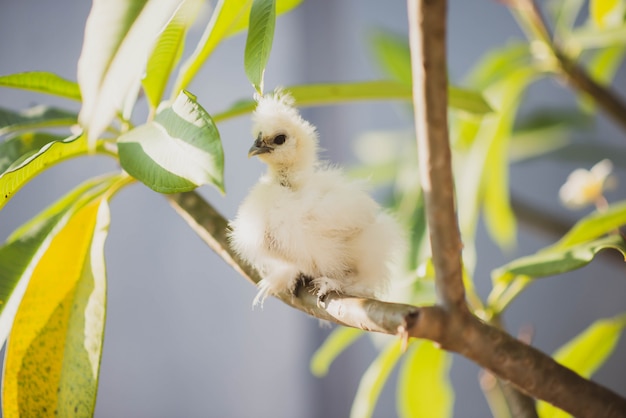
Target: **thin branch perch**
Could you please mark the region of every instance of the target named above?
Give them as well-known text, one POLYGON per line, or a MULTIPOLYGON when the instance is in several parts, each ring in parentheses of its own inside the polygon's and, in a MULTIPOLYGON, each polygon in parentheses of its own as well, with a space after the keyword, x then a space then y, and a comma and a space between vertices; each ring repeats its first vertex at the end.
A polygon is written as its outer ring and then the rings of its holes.
MULTIPOLYGON (((409 305, 331 294, 327 298, 323 306, 319 306, 312 290, 303 287, 295 297, 289 294, 278 294, 278 298, 289 305, 314 317, 361 329, 405 337, 426 338, 439 344, 442 348, 460 353, 501 378, 508 381, 532 396, 548 401, 578 417, 626 417, 626 400, 609 390, 596 383, 585 379, 557 363, 548 356, 503 332, 482 322, 471 314, 451 314, 440 306, 417 307, 409 305)), ((242 263, 230 248, 226 238, 228 221, 196 192, 189 192, 166 196, 170 203, 200 237, 221 257, 239 273, 253 283, 257 283, 260 277, 251 267, 242 263)))

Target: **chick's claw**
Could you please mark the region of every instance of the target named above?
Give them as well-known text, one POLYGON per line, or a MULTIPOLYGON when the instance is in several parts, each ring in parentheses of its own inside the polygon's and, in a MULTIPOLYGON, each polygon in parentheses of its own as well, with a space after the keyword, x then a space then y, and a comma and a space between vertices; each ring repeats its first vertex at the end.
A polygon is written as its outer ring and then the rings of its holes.
POLYGON ((296 279, 292 282, 288 290, 292 297, 297 297, 301 289, 307 288, 311 283, 313 279, 310 277, 301 273, 300 273, 296 279))

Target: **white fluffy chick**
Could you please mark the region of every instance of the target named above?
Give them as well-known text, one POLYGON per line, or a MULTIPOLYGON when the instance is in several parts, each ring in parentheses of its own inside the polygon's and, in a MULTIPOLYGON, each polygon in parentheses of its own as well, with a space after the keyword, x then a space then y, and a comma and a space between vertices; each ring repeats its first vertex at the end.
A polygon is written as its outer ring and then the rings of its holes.
POLYGON ((268 166, 267 174, 263 175, 240 206, 236 218, 231 224, 231 245, 238 254, 258 270, 262 278, 254 304, 261 302, 269 295, 288 291, 294 294, 301 283, 312 281, 320 300, 332 291, 353 296, 382 298, 386 292, 390 277, 390 266, 402 245, 400 230, 393 218, 383 212, 377 203, 354 182, 347 179, 342 172, 318 161, 318 140, 315 127, 303 119, 293 105, 293 99, 287 94, 279 92, 260 98, 253 116, 253 134, 256 139, 249 151, 249 156, 256 156, 268 166))

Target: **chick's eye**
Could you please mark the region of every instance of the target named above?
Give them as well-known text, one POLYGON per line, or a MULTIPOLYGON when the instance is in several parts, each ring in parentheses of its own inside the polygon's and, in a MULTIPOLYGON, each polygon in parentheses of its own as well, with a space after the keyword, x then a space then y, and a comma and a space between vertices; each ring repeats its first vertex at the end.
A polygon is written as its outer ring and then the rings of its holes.
POLYGON ((273 143, 277 145, 281 145, 285 143, 286 139, 286 135, 282 134, 279 134, 273 139, 273 143))

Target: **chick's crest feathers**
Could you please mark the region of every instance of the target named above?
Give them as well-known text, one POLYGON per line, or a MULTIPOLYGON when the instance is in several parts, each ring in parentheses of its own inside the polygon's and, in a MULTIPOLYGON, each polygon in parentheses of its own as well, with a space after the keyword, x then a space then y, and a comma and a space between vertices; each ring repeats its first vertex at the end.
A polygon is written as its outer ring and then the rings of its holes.
POLYGON ((300 138, 305 138, 311 141, 317 146, 317 135, 315 127, 301 117, 297 109, 294 107, 295 101, 291 95, 283 90, 278 89, 272 94, 268 94, 261 97, 257 97, 257 106, 252 116, 253 124, 252 132, 255 139, 260 133, 264 136, 269 136, 281 133, 300 138))

